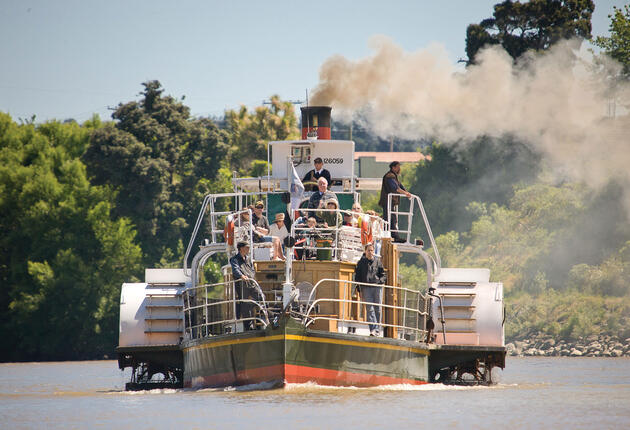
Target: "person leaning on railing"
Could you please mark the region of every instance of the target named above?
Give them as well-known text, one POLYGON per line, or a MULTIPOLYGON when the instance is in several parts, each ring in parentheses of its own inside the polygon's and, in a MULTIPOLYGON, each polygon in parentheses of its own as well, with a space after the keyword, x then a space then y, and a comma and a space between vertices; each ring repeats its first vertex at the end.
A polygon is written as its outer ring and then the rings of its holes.
MULTIPOLYGON (((324 227, 327 227, 333 229, 341 225, 342 221, 341 216, 337 211, 338 205, 336 200, 328 200, 326 203, 325 209, 328 209, 328 211, 317 211, 316 217, 321 219, 324 224, 324 227)), ((322 206, 323 209, 323 203, 322 206)))
POLYGON ((378 205, 383 209, 383 219, 390 222, 391 237, 396 242, 404 242, 407 240, 401 237, 396 230, 398 230, 398 218, 397 214, 400 197, 397 195, 392 196, 391 201, 391 212, 388 214, 388 194, 402 194, 409 198, 411 195, 400 181, 398 175, 401 169, 400 162, 394 161, 389 165, 390 169, 383 177, 378 205))
POLYGON ((355 282, 374 284, 373 286, 363 285, 357 285, 357 291, 360 295, 362 301, 366 303, 367 322, 369 322, 370 336, 380 336, 380 331, 379 327, 381 310, 380 308, 382 289, 381 285, 385 284, 386 280, 386 275, 380 258, 374 254, 374 247, 373 243, 369 243, 364 246, 365 253, 358 262, 355 271, 355 282))
MULTIPOLYGON (((249 259, 249 255, 250 247, 248 243, 242 241, 237 243, 237 254, 230 258, 229 262, 231 266, 233 278, 235 282, 235 297, 237 301, 236 306, 236 319, 247 318, 253 318, 254 314, 254 304, 246 302, 240 302, 240 300, 247 299, 253 300, 258 294, 253 286, 255 278, 255 270, 252 263, 249 259)), ((253 329, 253 320, 245 321, 245 329, 253 329)))

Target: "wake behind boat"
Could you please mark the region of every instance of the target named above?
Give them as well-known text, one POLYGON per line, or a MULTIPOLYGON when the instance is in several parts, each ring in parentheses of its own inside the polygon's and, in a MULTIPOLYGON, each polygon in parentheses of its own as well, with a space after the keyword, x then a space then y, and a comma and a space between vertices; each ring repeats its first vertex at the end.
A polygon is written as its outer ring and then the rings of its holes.
POLYGON ((351 209, 360 201, 360 191, 381 189, 381 179, 357 178, 354 171, 354 141, 330 140, 330 107, 302 107, 302 140, 269 142, 268 161, 274 168, 263 178, 233 178, 234 192, 205 196, 181 269, 146 269, 144 283, 124 283, 121 291, 119 368, 132 367, 132 378, 126 389, 142 389, 165 386, 202 388, 261 384, 273 386, 307 382, 337 386, 368 386, 446 382, 491 383, 493 367, 505 367, 502 283, 490 282, 489 269, 443 268, 420 197, 388 193, 386 221, 373 214, 351 209), (300 179, 307 174, 316 158, 321 158, 329 170, 330 182, 326 196, 334 196, 335 204, 307 208, 313 192, 306 192, 300 179), (384 269, 384 284, 357 281, 353 276, 367 244, 371 244, 384 269), (406 286, 401 281, 398 262, 404 253, 414 254, 424 262, 427 276, 426 285, 406 286), (281 246, 276 239, 261 239, 252 220, 263 205, 268 219, 286 220, 287 234, 281 246), (239 278, 229 264, 222 266, 220 282, 205 282, 207 261, 224 261, 239 255, 253 267, 251 277, 239 278), (434 255, 425 252, 422 241, 411 238, 412 222, 419 216, 424 224, 434 255), (377 302, 366 297, 375 289, 381 292, 377 302), (195 246, 199 250, 189 259, 195 246))

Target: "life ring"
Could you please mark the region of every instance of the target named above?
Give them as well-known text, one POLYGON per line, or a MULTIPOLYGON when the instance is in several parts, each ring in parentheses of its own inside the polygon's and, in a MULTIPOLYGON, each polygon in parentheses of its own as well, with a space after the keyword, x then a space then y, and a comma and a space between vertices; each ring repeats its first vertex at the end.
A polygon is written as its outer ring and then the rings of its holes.
POLYGON ((364 246, 369 243, 373 242, 373 238, 371 224, 369 217, 365 216, 367 218, 362 220, 360 228, 361 232, 361 242, 364 246))
POLYGON ((226 220, 226 224, 224 230, 224 235, 225 241, 229 244, 227 245, 233 246, 234 244, 234 222, 232 217, 228 216, 226 220))

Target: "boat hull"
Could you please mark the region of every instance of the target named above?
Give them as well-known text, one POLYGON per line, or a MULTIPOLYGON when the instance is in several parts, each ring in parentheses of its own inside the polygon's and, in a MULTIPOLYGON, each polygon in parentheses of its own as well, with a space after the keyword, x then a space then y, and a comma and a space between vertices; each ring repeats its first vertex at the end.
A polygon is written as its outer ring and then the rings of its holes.
POLYGON ((429 381, 428 349, 426 345, 413 342, 326 332, 307 329, 291 319, 285 319, 275 328, 269 326, 266 330, 211 337, 185 342, 182 346, 184 362, 184 386, 195 388, 234 386, 254 384, 267 384, 271 386, 282 386, 287 383, 300 383, 313 382, 320 385, 364 387, 397 384, 423 384, 429 381))

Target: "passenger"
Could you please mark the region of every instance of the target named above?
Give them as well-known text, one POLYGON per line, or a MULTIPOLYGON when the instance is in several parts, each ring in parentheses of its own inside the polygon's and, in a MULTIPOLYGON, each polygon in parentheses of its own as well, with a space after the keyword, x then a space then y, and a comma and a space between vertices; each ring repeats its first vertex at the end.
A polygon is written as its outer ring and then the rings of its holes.
MULTIPOLYGON (((253 318, 255 305, 251 303, 242 303, 240 300, 247 299, 254 300, 258 295, 253 283, 255 279, 255 270, 249 258, 250 247, 247 242, 242 241, 237 243, 237 254, 230 258, 229 262, 231 266, 233 279, 235 282, 235 298, 240 301, 236 302, 236 319, 247 318, 253 318)), ((252 330, 254 326, 253 320, 245 321, 245 330, 252 330)))
POLYGON ((309 217, 307 221, 307 226, 308 228, 305 233, 305 248, 306 248, 304 253, 305 259, 316 259, 316 248, 315 250, 317 240, 320 236, 319 232, 317 229, 317 220, 313 217, 309 217))
POLYGON ((308 217, 302 212, 298 212, 300 216, 294 221, 295 235, 296 242, 294 247, 295 257, 298 260, 302 260, 305 255, 304 250, 305 245, 306 247, 306 235, 307 223, 308 217))
POLYGON ((300 215, 295 221, 296 228, 300 227, 304 227, 307 226, 308 215, 307 217, 306 213, 300 212, 299 212, 300 215))
POLYGON ((373 210, 368 210, 364 216, 362 217, 365 222, 369 222, 371 223, 370 227, 372 235, 375 248, 375 254, 380 255, 381 248, 382 244, 381 240, 383 228, 383 219, 373 210))
MULTIPOLYGON (((252 241, 255 243, 272 243, 272 247, 274 252, 273 260, 280 260, 285 261, 280 240, 276 237, 271 236, 263 234, 264 228, 260 227, 253 227, 253 234, 252 241)), ((241 213, 240 220, 240 226, 248 230, 250 225, 249 214, 247 211, 241 213)))
POLYGON ((355 226, 354 222, 353 214, 349 212, 343 212, 343 219, 342 226, 351 226, 351 227, 355 226))
POLYGON ((358 262, 355 271, 355 281, 363 283, 376 284, 376 285, 357 285, 357 290, 360 294, 362 301, 367 303, 366 307, 367 321, 369 322, 370 336, 380 336, 380 310, 382 287, 377 285, 383 285, 386 281, 386 275, 380 258, 374 254, 374 246, 371 242, 364 246, 365 253, 358 262))
POLYGON ((269 231, 269 223, 267 218, 263 215, 264 205, 263 201, 258 200, 253 207, 252 220, 253 225, 259 233, 264 235, 268 235, 269 231))
POLYGON ((285 224, 285 213, 277 213, 275 216, 275 221, 270 227, 270 235, 279 238, 281 242, 289 235, 289 233, 285 224))
POLYGON ((314 167, 316 168, 308 172, 304 177, 302 181, 305 187, 305 191, 317 191, 318 187, 317 183, 320 177, 326 178, 327 184, 331 184, 331 176, 329 171, 323 168, 323 162, 322 158, 318 157, 314 161, 314 167))
POLYGON ((329 211, 318 211, 318 215, 322 220, 325 227, 329 227, 333 229, 338 227, 341 223, 341 215, 337 212, 338 205, 336 200, 328 200, 326 203, 326 208, 329 211))
POLYGON ((388 194, 402 194, 409 198, 411 195, 400 182, 397 175, 400 173, 400 164, 398 161, 394 161, 389 165, 390 169, 383 177, 379 200, 378 204, 383 208, 383 219, 386 221, 390 221, 390 227, 392 239, 396 242, 405 242, 405 239, 401 238, 396 231, 398 228, 397 212, 400 199, 400 196, 392 196, 391 203, 391 220, 388 220, 388 194))
POLYGON ((351 209, 353 213, 352 216, 352 225, 360 228, 361 226, 361 222, 362 218, 361 215, 363 211, 361 205, 357 202, 353 203, 353 204, 351 209))
MULTIPOLYGON (((316 209, 320 208, 320 202, 325 202, 329 200, 333 200, 338 201, 338 200, 334 192, 327 190, 328 184, 326 179, 321 176, 318 180, 318 190, 312 194, 309 200, 308 205, 308 209, 316 209)), ((309 211, 309 217, 315 217, 319 223, 324 221, 317 217, 314 210, 309 211)))

